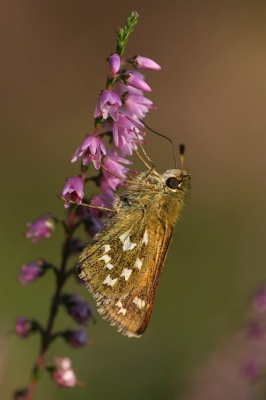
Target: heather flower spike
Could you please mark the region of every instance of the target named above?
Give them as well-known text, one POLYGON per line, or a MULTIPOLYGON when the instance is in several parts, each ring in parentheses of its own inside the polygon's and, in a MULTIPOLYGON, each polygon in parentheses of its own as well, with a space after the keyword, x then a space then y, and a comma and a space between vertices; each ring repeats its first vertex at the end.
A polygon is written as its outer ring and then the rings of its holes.
MULTIPOLYGON (((43 276, 48 268, 53 270, 55 277, 55 287, 52 296, 49 315, 47 323, 44 327, 36 320, 19 317, 14 324, 14 332, 19 336, 25 338, 35 332, 40 335, 40 347, 28 387, 24 392, 23 400, 32 400, 39 380, 46 365, 46 354, 51 344, 59 337, 63 337, 71 347, 76 349, 86 346, 88 342, 86 331, 80 327, 54 332, 56 319, 62 304, 76 324, 86 326, 90 320, 94 320, 92 306, 78 294, 64 294, 64 286, 69 278, 77 275, 76 260, 71 264, 68 259, 79 252, 84 245, 83 240, 78 236, 77 229, 82 225, 90 241, 102 227, 106 219, 113 210, 109 208, 115 199, 115 192, 119 186, 125 185, 128 178, 128 173, 136 173, 127 167, 131 163, 126 156, 130 156, 139 146, 145 133, 140 130, 144 127, 142 120, 150 109, 155 109, 151 100, 143 96, 143 91, 150 92, 152 88, 146 83, 144 75, 137 71, 126 70, 123 64, 130 63, 134 68, 155 69, 161 69, 155 62, 140 56, 128 58, 121 58, 125 50, 129 36, 137 22, 138 16, 137 12, 132 12, 127 19, 125 27, 117 29, 117 43, 116 52, 108 56, 110 71, 105 87, 99 88, 99 95, 94 112, 94 126, 93 133, 85 137, 77 148, 72 157, 71 162, 81 161, 79 170, 76 175, 67 179, 59 196, 65 200, 65 216, 61 218, 47 214, 28 224, 28 228, 25 236, 32 239, 33 244, 44 238, 50 237, 56 223, 61 224, 64 234, 64 239, 60 250, 61 259, 58 265, 53 265, 41 259, 22 265, 17 278, 23 286, 35 282, 39 277, 43 276), (83 202, 85 187, 88 192, 88 201, 90 208, 84 206, 83 202), (92 184, 97 186, 97 193, 90 190, 92 184), (70 207, 68 202, 75 202, 77 207, 70 207)), ((74 387, 77 383, 77 379, 70 360, 66 357, 56 357, 47 368, 56 384, 61 387, 74 387)))

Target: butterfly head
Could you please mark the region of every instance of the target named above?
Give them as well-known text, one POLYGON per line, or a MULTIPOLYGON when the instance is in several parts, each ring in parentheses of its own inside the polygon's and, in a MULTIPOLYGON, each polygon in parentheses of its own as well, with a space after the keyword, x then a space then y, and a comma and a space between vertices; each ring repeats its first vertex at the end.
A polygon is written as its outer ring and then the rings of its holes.
POLYGON ((164 183, 166 190, 168 190, 174 193, 183 192, 185 195, 188 190, 189 190, 190 186, 190 177, 188 173, 186 171, 178 169, 170 169, 172 170, 167 170, 164 174, 160 175, 164 183))

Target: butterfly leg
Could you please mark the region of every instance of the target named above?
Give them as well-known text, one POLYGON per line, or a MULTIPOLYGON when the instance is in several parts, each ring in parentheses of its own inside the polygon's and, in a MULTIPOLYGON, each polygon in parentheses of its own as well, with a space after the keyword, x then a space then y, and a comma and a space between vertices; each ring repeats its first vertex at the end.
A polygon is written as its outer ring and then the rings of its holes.
POLYGON ((138 157, 146 167, 150 169, 150 165, 143 159, 143 156, 142 158, 137 150, 135 150, 136 153, 138 157))
POLYGON ((94 206, 86 203, 82 203, 78 204, 75 202, 71 200, 68 200, 63 197, 59 195, 57 195, 57 197, 67 203, 73 204, 80 205, 90 208, 97 209, 102 211, 107 212, 117 213, 117 210, 108 208, 101 206, 94 206))
POLYGON ((149 168, 154 167, 155 167, 155 165, 148 155, 147 154, 143 147, 143 146, 140 141, 139 137, 136 131, 135 130, 135 134, 139 145, 144 155, 144 156, 146 159, 151 165, 151 166, 148 165, 139 154, 137 151, 138 150, 135 150, 137 154, 140 159, 144 164, 145 166, 149 168))

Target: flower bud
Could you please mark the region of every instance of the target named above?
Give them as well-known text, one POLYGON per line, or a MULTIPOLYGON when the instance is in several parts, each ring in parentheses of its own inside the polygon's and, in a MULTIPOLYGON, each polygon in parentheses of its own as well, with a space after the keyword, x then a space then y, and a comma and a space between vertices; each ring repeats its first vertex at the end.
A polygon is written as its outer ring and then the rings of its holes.
POLYGON ((28 337, 33 330, 33 325, 32 321, 22 317, 18 317, 16 321, 14 327, 14 332, 19 336, 24 338, 28 337))
POLYGON ((29 228, 25 234, 26 238, 32 238, 32 242, 35 243, 39 241, 44 238, 47 238, 51 236, 51 232, 54 228, 55 226, 55 222, 51 216, 51 215, 48 214, 38 219, 33 222, 28 223, 27 225, 29 228))
POLYGON ((151 90, 150 86, 141 78, 138 76, 130 72, 128 72, 125 76, 125 84, 133 87, 137 89, 144 90, 142 91, 150 92, 151 90))
POLYGON ((65 294, 61 296, 61 300, 62 304, 66 307, 67 311, 78 324, 86 326, 89 320, 89 319, 93 318, 93 314, 91 306, 88 302, 83 301, 82 297, 78 294, 65 294))
MULTIPOLYGON (((64 199, 72 201, 76 203, 76 204, 80 204, 84 195, 83 188, 83 182, 80 176, 73 176, 75 177, 68 178, 62 190, 61 195, 64 199)), ((65 207, 67 208, 70 206, 66 202, 65 207)))
POLYGON ((86 332, 85 330, 81 328, 76 328, 78 329, 69 330, 64 333, 63 332, 63 336, 68 343, 74 348, 80 348, 86 346, 88 343, 86 332))
POLYGON ((61 369, 57 369, 59 370, 54 371, 52 375, 55 382, 59 387, 63 387, 67 388, 74 387, 77 383, 77 379, 75 374, 73 370, 71 369, 65 370, 61 369))
POLYGON ((75 374, 72 368, 72 364, 70 359, 69 358, 65 358, 55 357, 52 361, 47 367, 47 369, 51 374, 56 384, 60 387, 66 387, 64 388, 74 387, 77 383, 77 379, 75 374))
POLYGON ((21 285, 26 285, 31 282, 34 282, 39 276, 43 275, 45 271, 42 267, 44 263, 42 260, 37 260, 34 262, 22 265, 19 274, 16 278, 23 284, 21 285))
POLYGON ((112 54, 108 57, 107 61, 108 60, 111 71, 111 77, 112 77, 119 71, 121 62, 118 54, 112 54))
POLYGON ((139 68, 151 70, 161 70, 161 68, 159 64, 148 58, 139 56, 135 56, 134 58, 133 56, 133 64, 135 68, 139 68))

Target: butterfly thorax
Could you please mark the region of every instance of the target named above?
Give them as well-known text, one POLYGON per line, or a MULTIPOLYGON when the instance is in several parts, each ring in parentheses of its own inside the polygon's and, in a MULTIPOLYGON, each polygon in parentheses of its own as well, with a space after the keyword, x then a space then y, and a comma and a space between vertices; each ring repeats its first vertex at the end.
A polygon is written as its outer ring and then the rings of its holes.
POLYGON ((189 182, 190 178, 186 172, 178 169, 167 170, 164 174, 160 174, 155 171, 147 171, 138 175, 138 177, 130 182, 124 194, 117 199, 114 204, 114 208, 118 207, 121 218, 124 213, 128 214, 135 209, 142 210, 143 214, 148 214, 150 219, 156 219, 164 222, 167 217, 172 225, 174 225, 185 200, 185 198, 190 186, 189 182))

